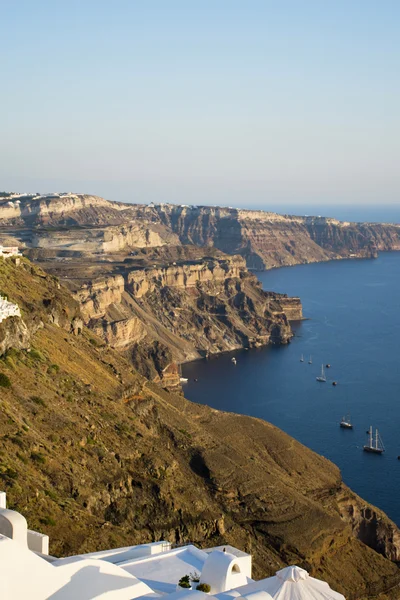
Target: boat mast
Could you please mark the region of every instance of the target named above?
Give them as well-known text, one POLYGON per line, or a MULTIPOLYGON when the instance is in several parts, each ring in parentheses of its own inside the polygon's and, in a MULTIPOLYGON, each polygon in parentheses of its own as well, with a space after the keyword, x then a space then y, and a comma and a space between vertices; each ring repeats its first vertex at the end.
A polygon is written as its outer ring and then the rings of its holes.
POLYGON ((376 437, 375 446, 378 451, 378 429, 376 429, 376 437))
POLYGON ((369 444, 370 448, 373 448, 373 437, 372 426, 370 426, 369 433, 369 444))

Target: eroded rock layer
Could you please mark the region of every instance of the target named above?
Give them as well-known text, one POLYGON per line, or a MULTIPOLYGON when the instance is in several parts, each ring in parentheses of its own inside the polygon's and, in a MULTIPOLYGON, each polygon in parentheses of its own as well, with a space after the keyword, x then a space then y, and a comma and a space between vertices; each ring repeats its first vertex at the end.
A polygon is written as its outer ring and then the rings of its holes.
POLYGON ((0 233, 10 233, 29 247, 46 249, 50 252, 55 249, 60 253, 106 253, 132 249, 140 247, 147 248, 170 245, 188 244, 206 247, 214 247, 226 253, 243 256, 249 268, 259 270, 282 266, 344 258, 374 257, 379 250, 400 250, 400 225, 372 223, 358 223, 342 222, 333 218, 280 215, 270 212, 206 206, 182 206, 168 204, 146 205, 111 202, 95 196, 80 194, 54 194, 50 196, 20 196, 12 195, 0 198, 0 233))
POLYGON ((80 305, 87 324, 110 345, 129 354, 137 368, 149 377, 179 384, 179 373, 170 369, 171 362, 180 362, 211 354, 243 347, 252 347, 272 343, 287 343, 292 335, 289 320, 302 319, 301 304, 299 298, 288 298, 284 295, 264 292, 255 276, 248 272, 243 258, 225 256, 220 253, 213 257, 138 268, 126 267, 120 274, 94 278, 83 282, 77 278, 68 280, 80 305), (148 363, 153 362, 154 369, 148 363))

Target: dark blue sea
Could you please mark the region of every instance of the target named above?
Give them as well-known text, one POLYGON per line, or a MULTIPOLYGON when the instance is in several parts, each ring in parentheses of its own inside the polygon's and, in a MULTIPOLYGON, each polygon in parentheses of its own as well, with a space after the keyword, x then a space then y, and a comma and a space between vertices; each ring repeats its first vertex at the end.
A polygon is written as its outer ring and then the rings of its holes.
POLYGON ((214 408, 260 417, 274 424, 307 446, 331 460, 340 467, 345 482, 362 497, 382 509, 400 526, 400 435, 400 253, 382 253, 377 260, 347 260, 277 269, 257 274, 265 289, 301 297, 305 321, 294 325, 295 336, 289 345, 235 352, 207 360, 194 361, 183 366, 183 375, 190 380, 185 386, 185 396, 193 401, 210 405, 214 408), (379 428, 386 450, 382 456, 364 453, 361 448, 367 440, 366 430, 371 426, 379 428), (345 413, 351 413, 354 430, 342 430, 338 423, 345 413), (323 364, 330 363, 327 383, 319 383, 315 380, 323 364), (238 359, 236 367, 231 361, 233 355, 238 359), (331 380, 336 380, 339 384, 333 388, 331 380), (301 353, 306 361, 300 362, 301 353), (312 364, 307 363, 311 354, 312 364))

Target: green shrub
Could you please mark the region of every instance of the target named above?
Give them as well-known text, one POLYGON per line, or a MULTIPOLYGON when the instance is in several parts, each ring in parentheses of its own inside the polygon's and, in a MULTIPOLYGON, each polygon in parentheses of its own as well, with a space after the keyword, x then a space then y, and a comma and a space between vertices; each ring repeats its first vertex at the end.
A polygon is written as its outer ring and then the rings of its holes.
POLYGON ((11 382, 8 376, 3 373, 0 373, 0 387, 9 388, 11 387, 11 382))
POLYGON ((196 585, 196 590, 201 591, 207 593, 209 593, 211 589, 210 585, 205 583, 202 583, 197 586, 196 585))
POLYGON ((32 396, 31 399, 31 401, 38 405, 45 407, 46 405, 45 401, 41 398, 37 396, 32 396))
POLYGON ((42 453, 36 452, 32 452, 31 455, 31 459, 36 462, 42 464, 43 464, 46 462, 46 458, 45 457, 42 453))
POLYGON ((44 356, 40 351, 33 348, 32 348, 30 352, 30 357, 34 360, 41 361, 39 362, 43 362, 45 361, 45 357, 44 356))
POLYGON ((52 518, 48 516, 45 517, 40 519, 40 522, 45 525, 55 526, 56 525, 56 521, 52 518))
POLYGON ((183 575, 185 576, 181 577, 178 583, 180 587, 185 588, 189 588, 191 587, 189 575, 183 575))

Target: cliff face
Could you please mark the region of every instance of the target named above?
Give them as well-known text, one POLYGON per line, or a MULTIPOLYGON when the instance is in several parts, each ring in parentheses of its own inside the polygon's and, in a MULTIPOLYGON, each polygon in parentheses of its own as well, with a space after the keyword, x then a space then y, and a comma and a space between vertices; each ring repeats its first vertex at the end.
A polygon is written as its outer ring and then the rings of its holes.
POLYGON ((0 220, 9 225, 18 225, 27 224, 32 226, 55 223, 59 225, 66 224, 70 225, 81 222, 94 223, 103 222, 107 219, 122 222, 118 218, 119 212, 128 208, 125 204, 110 202, 96 195, 72 194, 51 194, 44 196, 32 194, 28 195, 12 195, 8 198, 0 198, 0 220))
POLYGON ((127 267, 123 274, 97 278, 80 285, 77 279, 70 282, 76 286, 74 294, 80 305, 87 324, 108 343, 129 353, 136 366, 145 374, 169 383, 173 380, 179 384, 179 374, 166 371, 172 361, 182 361, 197 358, 206 354, 272 343, 286 343, 292 336, 289 319, 298 319, 302 317, 300 300, 282 295, 263 292, 257 279, 246 270, 244 258, 221 256, 200 259, 182 263, 131 270, 127 267), (158 364, 154 371, 149 364, 149 360, 158 364))
POLYGON ((178 235, 182 243, 192 243, 200 245, 212 245, 227 253, 237 253, 244 257, 249 268, 260 270, 274 267, 342 258, 375 256, 377 250, 400 250, 400 226, 387 224, 347 223, 324 217, 309 217, 285 216, 267 212, 209 207, 196 207, 168 205, 158 205, 151 209, 156 211, 162 222, 178 235))
POLYGON ((161 389, 137 374, 126 360, 85 327, 69 331, 78 317, 76 303, 54 278, 24 261, 24 277, 15 265, 0 273, 0 285, 11 301, 20 304, 27 324, 39 313, 44 325, 32 335, 32 351, 13 350, 0 359, 0 371, 10 379, 11 387, 1 388, 0 403, 0 486, 5 489, 12 506, 24 513, 34 528, 50 535, 52 554, 65 555, 163 539, 176 543, 192 542, 199 545, 231 544, 253 553, 255 577, 269 576, 282 566, 295 563, 310 570, 312 575, 326 580, 349 600, 370 597, 387 591, 387 597, 398 598, 399 569, 394 562, 400 554, 399 530, 385 515, 352 493, 342 482, 338 468, 269 424, 257 419, 222 412, 188 402, 183 397, 161 389), (64 327, 48 317, 52 311, 65 317, 64 327), (48 300, 54 300, 48 313, 48 300))
POLYGON ((344 258, 373 257, 379 250, 400 250, 400 226, 388 224, 355 223, 341 222, 333 218, 280 215, 269 212, 205 206, 196 207, 165 204, 153 205, 131 205, 108 201, 98 197, 80 194, 70 194, 47 197, 23 197, 19 199, 0 199, 0 225, 31 248, 39 248, 61 252, 101 253, 105 254, 138 248, 191 244, 203 247, 214 247, 228 254, 244 256, 248 268, 259 270, 282 266, 344 258))

